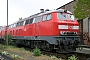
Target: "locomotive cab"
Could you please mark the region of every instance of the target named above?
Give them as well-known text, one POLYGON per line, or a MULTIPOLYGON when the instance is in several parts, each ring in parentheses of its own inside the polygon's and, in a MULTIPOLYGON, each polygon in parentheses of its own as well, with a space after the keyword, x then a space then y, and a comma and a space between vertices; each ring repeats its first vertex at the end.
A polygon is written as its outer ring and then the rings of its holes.
POLYGON ((80 41, 79 30, 79 23, 78 23, 76 19, 75 21, 74 15, 70 12, 66 10, 62 11, 58 12, 60 11, 56 12, 57 17, 56 15, 57 19, 55 21, 55 27, 57 27, 57 29, 55 29, 55 33, 58 33, 56 34, 57 36, 56 37, 58 48, 60 48, 59 50, 60 52, 61 48, 65 50, 67 51, 76 50, 76 48, 78 45, 80 41))
POLYGON ((74 15, 70 13, 62 12, 61 12, 57 13, 57 15, 58 19, 57 17, 58 21, 58 29, 60 33, 60 35, 66 36, 64 35, 69 35, 73 36, 74 35, 78 35, 79 34, 79 30, 77 29, 79 29, 79 25, 77 21, 75 20, 74 19, 74 15))

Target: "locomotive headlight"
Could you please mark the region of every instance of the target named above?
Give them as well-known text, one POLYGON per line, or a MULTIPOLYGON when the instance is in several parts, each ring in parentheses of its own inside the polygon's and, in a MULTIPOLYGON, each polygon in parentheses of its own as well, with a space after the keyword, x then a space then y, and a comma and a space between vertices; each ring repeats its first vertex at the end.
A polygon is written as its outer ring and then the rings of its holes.
POLYGON ((79 26, 73 26, 72 29, 79 29, 79 26))
POLYGON ((76 34, 78 34, 77 31, 76 34))
POLYGON ((62 31, 59 33, 62 35, 64 35, 64 32, 62 31))
POLYGON ((63 35, 67 35, 67 32, 63 31, 61 31, 60 34, 63 35))
POLYGON ((68 25, 58 25, 58 29, 68 29, 68 25))
POLYGON ((73 33, 77 35, 79 33, 75 32, 73 33))

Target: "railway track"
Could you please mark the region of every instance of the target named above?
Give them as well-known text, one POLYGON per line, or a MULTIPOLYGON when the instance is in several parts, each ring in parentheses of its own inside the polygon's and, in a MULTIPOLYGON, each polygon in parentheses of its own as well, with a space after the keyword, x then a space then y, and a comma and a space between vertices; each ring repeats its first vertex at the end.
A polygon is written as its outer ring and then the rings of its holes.
POLYGON ((87 54, 78 52, 66 53, 56 53, 50 52, 42 51, 42 55, 43 54, 50 56, 56 56, 57 58, 61 58, 67 60, 69 59, 67 58, 73 55, 75 55, 78 59, 79 60, 86 60, 90 59, 90 54, 87 54))
POLYGON ((14 60, 10 57, 5 55, 2 55, 0 52, 0 60, 14 60))
POLYGON ((77 52, 75 52, 74 55, 78 57, 79 60, 90 60, 90 54, 81 53, 77 52))
MULTIPOLYGON (((75 55, 78 59, 79 60, 90 60, 90 54, 85 53, 85 50, 84 53, 82 49, 82 51, 78 50, 80 51, 76 51, 69 53, 58 53, 54 51, 55 52, 51 51, 47 51, 41 50, 41 52, 44 56, 45 55, 52 57, 50 56, 56 56, 57 58, 61 58, 65 60, 68 60, 68 56, 69 57, 73 55, 75 55)), ((28 50, 32 52, 33 50, 34 49, 26 48, 24 49, 28 50)), ((87 50, 86 52, 88 52, 87 50)))

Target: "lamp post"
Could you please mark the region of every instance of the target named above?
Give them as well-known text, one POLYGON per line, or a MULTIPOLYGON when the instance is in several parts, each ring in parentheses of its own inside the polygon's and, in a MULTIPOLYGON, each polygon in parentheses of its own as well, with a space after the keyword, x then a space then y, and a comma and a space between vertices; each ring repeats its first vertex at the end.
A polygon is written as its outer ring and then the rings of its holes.
POLYGON ((7 42, 7 47, 8 45, 8 0, 7 1, 7 28, 6 26, 7 30, 7 34, 6 32, 7 36, 7 40, 6 38, 7 42))

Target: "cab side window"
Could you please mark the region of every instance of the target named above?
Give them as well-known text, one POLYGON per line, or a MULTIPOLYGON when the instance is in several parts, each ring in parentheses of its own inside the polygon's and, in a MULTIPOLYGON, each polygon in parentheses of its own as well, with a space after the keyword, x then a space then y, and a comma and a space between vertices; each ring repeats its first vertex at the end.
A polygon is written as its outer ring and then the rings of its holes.
POLYGON ((52 19, 52 15, 50 14, 47 15, 47 20, 51 20, 52 19))
POLYGON ((29 24, 29 20, 26 20, 25 25, 28 24, 29 24))
POLYGON ((52 17, 51 13, 43 16, 43 21, 50 20, 52 19, 52 17))
POLYGON ((29 24, 31 24, 32 23, 34 18, 30 18, 32 19, 29 19, 29 24))
POLYGON ((22 21, 21 23, 20 21, 20 26, 23 26, 24 21, 22 21))
POLYGON ((42 16, 39 16, 35 18, 34 23, 40 22, 42 18, 42 16))
POLYGON ((34 18, 31 18, 25 21, 25 25, 33 23, 34 18))
POLYGON ((44 15, 43 17, 43 21, 47 20, 47 15, 44 15))
MULTIPOLYGON (((18 22, 16 26, 22 26, 24 22, 25 21, 20 21, 22 22, 18 22)), ((15 25, 14 23, 13 27, 15 25)))
POLYGON ((13 27, 16 27, 16 23, 15 22, 13 27))

